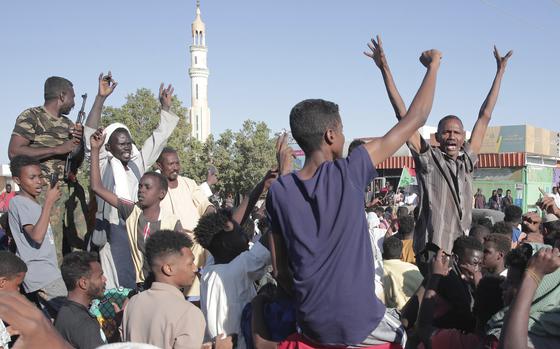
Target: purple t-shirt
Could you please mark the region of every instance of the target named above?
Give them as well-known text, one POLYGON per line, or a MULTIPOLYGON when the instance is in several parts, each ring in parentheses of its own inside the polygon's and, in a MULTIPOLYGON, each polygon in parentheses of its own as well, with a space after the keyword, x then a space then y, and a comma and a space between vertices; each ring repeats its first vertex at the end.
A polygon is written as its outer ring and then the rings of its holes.
POLYGON ((361 146, 353 151, 348 158, 325 162, 318 168, 312 179, 300 180, 295 172, 278 179, 269 190, 266 205, 273 232, 282 234, 286 244, 291 269, 293 273, 298 322, 305 335, 320 343, 348 345, 359 344, 377 327, 385 312, 385 307, 375 295, 373 257, 364 208, 364 189, 377 173, 365 148, 361 146))

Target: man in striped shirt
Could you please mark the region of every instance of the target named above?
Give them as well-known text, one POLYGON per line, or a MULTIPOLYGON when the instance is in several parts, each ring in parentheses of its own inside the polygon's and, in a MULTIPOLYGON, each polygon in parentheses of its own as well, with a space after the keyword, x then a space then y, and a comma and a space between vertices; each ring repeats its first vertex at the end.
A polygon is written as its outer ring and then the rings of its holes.
MULTIPOLYGON (((497 100, 501 83, 508 60, 512 54, 512 50, 502 57, 494 46, 494 54, 497 65, 497 71, 489 93, 482 105, 469 142, 465 142, 466 135, 461 119, 453 115, 448 115, 439 121, 436 136, 439 146, 431 146, 417 131, 407 142, 415 162, 420 191, 420 199, 415 215, 417 220, 414 237, 414 248, 421 271, 427 255, 420 252, 428 249, 436 252, 440 248, 450 255, 455 238, 468 233, 472 219, 473 194, 472 185, 474 168, 491 115, 497 100)), ((388 94, 398 119, 406 115, 406 107, 394 83, 379 37, 377 41, 372 40, 372 58, 381 71, 388 94)))

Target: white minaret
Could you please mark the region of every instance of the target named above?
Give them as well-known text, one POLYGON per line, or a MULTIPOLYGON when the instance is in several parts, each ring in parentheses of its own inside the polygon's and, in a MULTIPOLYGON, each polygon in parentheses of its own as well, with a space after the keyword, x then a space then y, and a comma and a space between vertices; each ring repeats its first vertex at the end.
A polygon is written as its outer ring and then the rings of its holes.
POLYGON ((193 43, 190 47, 191 59, 191 67, 189 70, 189 75, 191 79, 191 108, 189 108, 189 121, 192 127, 192 136, 203 143, 211 132, 210 114, 210 110, 208 106, 208 79, 209 73, 207 61, 207 49, 205 39, 206 35, 205 26, 200 15, 200 1, 197 0, 196 15, 195 19, 192 24, 192 31, 193 43))

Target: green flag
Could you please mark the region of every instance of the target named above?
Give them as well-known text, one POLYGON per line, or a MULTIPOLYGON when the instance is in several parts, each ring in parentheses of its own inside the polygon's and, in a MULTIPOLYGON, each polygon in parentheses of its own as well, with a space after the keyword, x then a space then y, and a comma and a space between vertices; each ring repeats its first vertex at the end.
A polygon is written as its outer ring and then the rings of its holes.
POLYGON ((407 167, 404 167, 402 171, 398 185, 398 188, 402 187, 404 188, 410 185, 414 182, 413 178, 410 173, 407 167))

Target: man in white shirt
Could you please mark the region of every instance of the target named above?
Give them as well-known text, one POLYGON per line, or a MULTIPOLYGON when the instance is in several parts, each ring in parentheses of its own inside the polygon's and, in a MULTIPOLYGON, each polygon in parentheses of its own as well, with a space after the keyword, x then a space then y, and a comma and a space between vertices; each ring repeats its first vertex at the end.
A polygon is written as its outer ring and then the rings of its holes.
MULTIPOLYGON (((162 174, 167 178, 169 187, 167 194, 160 204, 160 209, 179 218, 181 225, 188 233, 190 238, 194 240, 192 233, 202 215, 211 212, 215 212, 214 206, 210 203, 202 185, 198 186, 195 181, 189 178, 178 175, 181 171, 181 165, 176 150, 169 147, 163 149, 156 163, 162 174)), ((202 268, 206 262, 206 252, 196 241, 191 248, 194 256, 194 262, 198 268, 202 268)), ((190 301, 198 301, 200 297, 200 284, 198 278, 196 278, 186 295, 188 296, 190 301)))

